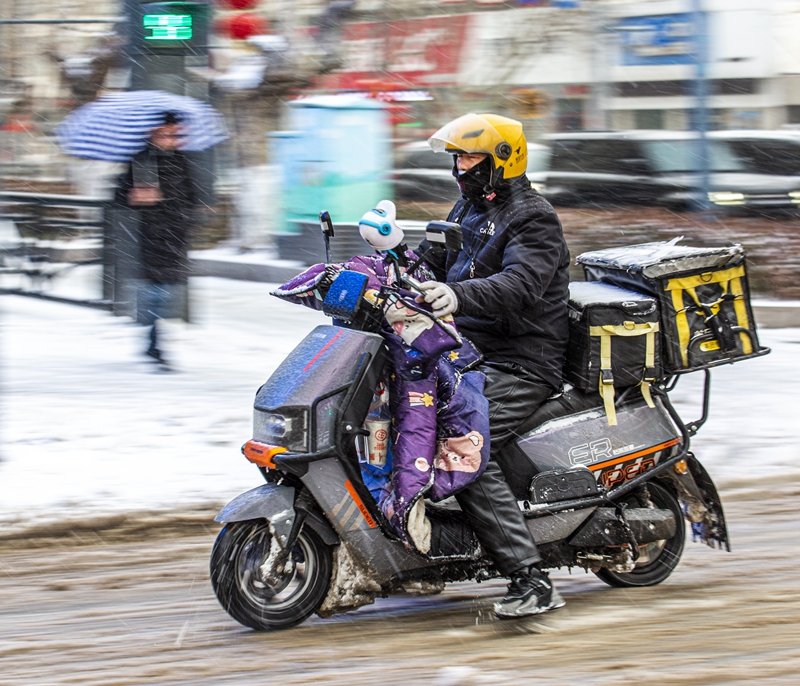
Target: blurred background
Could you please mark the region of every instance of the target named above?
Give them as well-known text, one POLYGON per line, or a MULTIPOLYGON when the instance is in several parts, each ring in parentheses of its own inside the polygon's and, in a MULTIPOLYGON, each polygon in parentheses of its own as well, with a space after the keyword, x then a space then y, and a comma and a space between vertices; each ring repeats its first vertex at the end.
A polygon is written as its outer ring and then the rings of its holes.
POLYGON ((559 211, 573 254, 597 247, 684 235, 701 243, 742 242, 749 251, 755 292, 773 298, 799 298, 797 219, 800 188, 800 0, 655 0, 635 2, 624 0, 206 0, 188 2, 2 0, 0 14, 0 284, 5 290, 56 294, 63 269, 93 269, 86 292, 65 295, 129 314, 129 290, 122 284, 135 251, 117 249, 125 224, 109 202, 120 164, 63 155, 52 132, 71 111, 108 93, 132 90, 160 90, 205 100, 223 115, 230 134, 228 141, 193 157, 203 188, 203 213, 192 239, 194 273, 280 280, 299 266, 324 259, 317 214, 327 208, 340 228, 333 257, 339 260, 366 249, 353 223, 381 198, 395 199, 413 241, 426 220, 444 217, 457 196, 449 156, 430 153, 424 140, 444 123, 468 111, 489 111, 522 120, 529 142, 529 178, 559 211))
MULTIPOLYGON (((409 683, 409 667, 433 684, 797 683, 800 603, 797 572, 800 441, 797 357, 800 319, 800 0, 192 0, 180 3, 127 0, 0 0, 0 295, 0 496, 0 607, 0 644, 11 657, 2 675, 15 684, 222 683, 409 683), (556 572, 569 608, 526 631, 500 631, 486 619, 501 583, 458 586, 437 600, 398 598, 287 634, 247 635, 218 607, 208 581, 208 555, 215 533, 212 519, 224 503, 263 480, 239 449, 252 435, 252 394, 323 315, 270 297, 270 291, 326 255, 317 215, 330 210, 336 229, 331 260, 369 252, 355 222, 381 199, 393 199, 412 248, 430 219, 444 219, 458 196, 450 156, 431 152, 425 140, 446 122, 469 111, 498 113, 523 121, 529 144, 528 179, 556 207, 573 257, 587 250, 683 237, 692 246, 744 245, 761 343, 773 349, 768 357, 714 370, 712 415, 691 444, 721 490, 734 545, 730 556, 692 545, 677 575, 656 590, 602 589, 594 577, 556 572), (174 374, 152 365, 143 328, 137 326, 138 210, 116 203, 115 188, 126 163, 66 155, 59 133, 76 113, 107 97, 128 98, 133 90, 192 97, 219 112, 226 140, 186 153, 200 193, 180 311, 160 332, 174 374), (608 630, 637 627, 636 652, 609 649, 608 630)), ((690 374, 672 396, 683 417, 701 416, 702 378, 690 374)))

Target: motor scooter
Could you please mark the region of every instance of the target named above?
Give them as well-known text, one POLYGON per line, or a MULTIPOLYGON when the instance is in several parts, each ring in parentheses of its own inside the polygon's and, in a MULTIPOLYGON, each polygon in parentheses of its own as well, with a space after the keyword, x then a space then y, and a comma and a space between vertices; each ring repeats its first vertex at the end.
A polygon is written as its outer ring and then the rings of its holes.
MULTIPOLYGON (((210 568, 212 587, 223 608, 241 624, 259 630, 283 629, 300 623, 315 613, 324 617, 354 609, 392 593, 435 594, 450 582, 491 579, 499 574, 486 555, 453 497, 439 503, 426 501, 425 511, 431 523, 431 549, 426 555, 405 544, 381 511, 362 480, 359 461, 365 453, 365 421, 375 388, 387 373, 387 351, 379 332, 381 307, 363 297, 363 275, 344 271, 331 283, 322 308, 335 322, 318 326, 301 341, 255 395, 252 439, 242 448, 247 459, 257 465, 265 483, 231 500, 214 519, 224 524, 212 549, 210 568)), ((541 406, 520 426, 518 439, 506 452, 502 467, 547 568, 578 567, 592 572, 609 585, 634 587, 658 585, 674 571, 683 552, 688 520, 696 537, 713 547, 730 549, 722 504, 711 477, 690 450, 690 439, 709 417, 710 370, 706 368, 701 418, 686 423, 668 399, 680 376, 658 378, 647 401, 635 385, 615 397, 616 424, 610 425, 599 393, 584 393, 568 386, 541 406)), ((429 243, 459 249, 460 226, 434 221, 425 230, 429 243)), ((333 226, 323 226, 327 241, 333 226)))

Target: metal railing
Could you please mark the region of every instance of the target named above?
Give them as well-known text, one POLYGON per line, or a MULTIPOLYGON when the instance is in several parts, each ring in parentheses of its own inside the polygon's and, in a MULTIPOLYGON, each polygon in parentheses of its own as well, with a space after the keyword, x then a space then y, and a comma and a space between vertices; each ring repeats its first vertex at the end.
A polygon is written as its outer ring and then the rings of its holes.
POLYGON ((0 275, 17 274, 28 278, 28 287, 9 288, 0 286, 0 293, 22 295, 104 309, 113 309, 113 303, 105 291, 103 297, 95 299, 68 298, 48 293, 41 289, 44 284, 76 267, 104 263, 105 225, 109 201, 87 196, 36 193, 17 191, 2 191, 0 195, 0 220, 12 221, 17 228, 19 235, 7 239, 0 247, 0 275), (65 236, 97 239, 96 245, 75 247, 64 241, 59 245, 52 239, 65 236))

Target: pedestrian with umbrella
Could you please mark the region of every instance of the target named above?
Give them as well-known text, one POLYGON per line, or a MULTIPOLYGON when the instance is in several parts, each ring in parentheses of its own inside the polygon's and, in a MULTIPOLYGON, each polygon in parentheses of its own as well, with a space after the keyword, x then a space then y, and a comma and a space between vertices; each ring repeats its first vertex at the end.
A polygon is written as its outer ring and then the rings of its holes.
POLYGON ((146 355, 165 369, 169 369, 160 343, 159 320, 175 315, 182 290, 188 281, 188 252, 190 232, 196 221, 200 195, 186 152, 204 150, 226 139, 227 133, 221 116, 208 105, 195 99, 154 91, 135 91, 106 96, 80 108, 67 117, 55 131, 64 152, 89 159, 127 162, 126 170, 118 179, 115 198, 116 205, 139 210, 138 237, 141 281, 137 293, 137 321, 149 327, 146 355))

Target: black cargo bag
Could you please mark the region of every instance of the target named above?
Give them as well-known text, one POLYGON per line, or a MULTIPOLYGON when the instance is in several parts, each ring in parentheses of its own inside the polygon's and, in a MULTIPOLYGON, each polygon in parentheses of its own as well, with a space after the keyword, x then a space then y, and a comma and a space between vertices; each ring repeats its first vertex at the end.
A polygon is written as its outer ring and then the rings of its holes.
POLYGON ((582 391, 599 392, 603 399, 609 425, 617 424, 614 406, 615 390, 638 385, 648 405, 654 407, 649 386, 661 376, 661 349, 659 335, 659 314, 656 298, 600 282, 572 282, 570 286, 569 311, 569 341, 564 372, 564 377, 582 391))
POLYGON ((717 248, 702 248, 677 245, 677 241, 651 243, 584 253, 576 259, 583 266, 587 281, 599 281, 642 292, 658 299, 661 313, 661 327, 665 370, 672 373, 696 370, 765 354, 769 350, 760 347, 751 306, 744 251, 740 245, 717 248))

